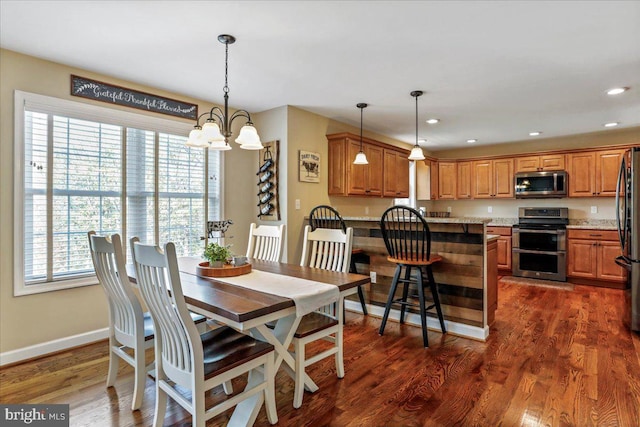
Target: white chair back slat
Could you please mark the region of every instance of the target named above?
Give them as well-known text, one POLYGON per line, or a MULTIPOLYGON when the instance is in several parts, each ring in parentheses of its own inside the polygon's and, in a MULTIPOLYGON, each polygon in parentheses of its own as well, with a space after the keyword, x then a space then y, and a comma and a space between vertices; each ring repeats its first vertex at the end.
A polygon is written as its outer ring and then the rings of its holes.
POLYGON ((340 229, 328 229, 318 228, 312 232, 310 226, 305 226, 302 257, 300 265, 305 266, 343 272, 349 272, 352 243, 353 230, 350 226, 345 233, 340 229))
POLYGON ((269 261, 279 262, 281 258, 285 232, 286 228, 284 224, 277 226, 272 226, 262 225, 258 226, 253 222, 250 227, 249 239, 246 257, 269 261))
POLYGON ((159 247, 150 245, 142 245, 134 238, 132 242, 135 265, 139 284, 143 298, 148 306, 157 332, 156 339, 159 343, 156 347, 156 351, 160 350, 162 358, 162 370, 169 379, 182 387, 192 390, 194 386, 193 377, 202 377, 203 361, 202 346, 194 346, 193 342, 199 339, 199 334, 186 306, 179 277, 174 243, 167 243, 163 252, 159 247))

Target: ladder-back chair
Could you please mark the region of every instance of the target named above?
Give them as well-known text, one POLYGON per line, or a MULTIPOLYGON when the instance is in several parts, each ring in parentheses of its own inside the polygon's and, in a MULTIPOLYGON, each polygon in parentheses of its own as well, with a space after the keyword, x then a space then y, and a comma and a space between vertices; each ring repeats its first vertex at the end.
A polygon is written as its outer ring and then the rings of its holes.
MULTIPOLYGON (((333 229, 340 229, 345 233, 347 228, 343 219, 335 208, 327 205, 319 205, 312 209, 309 215, 309 223, 312 231, 318 228, 333 229)), ((356 262, 362 261, 366 262, 367 256, 361 248, 352 248, 351 254, 349 271, 357 274, 356 262)), ((362 286, 361 284, 357 289, 357 290, 362 309, 364 315, 368 314, 362 286)))
POLYGON ((144 312, 129 280, 126 271, 122 243, 119 235, 115 234, 110 237, 98 236, 93 230, 88 233, 90 251, 97 278, 106 294, 109 307, 109 366, 107 378, 107 387, 114 386, 118 370, 119 360, 122 359, 134 368, 134 389, 132 403, 132 410, 138 410, 142 403, 147 373, 153 365, 145 366, 145 349, 153 347, 154 341, 154 331, 152 321, 148 312, 144 312), (128 354, 127 349, 133 349, 133 355, 128 354))
MULTIPOLYGON (((338 378, 344 378, 343 333, 344 316, 343 309, 344 299, 340 297, 337 304, 328 305, 306 315, 302 319, 293 337, 295 365, 294 407, 299 408, 303 402, 305 367, 334 354, 337 373, 338 378), (305 344, 321 339, 334 343, 332 347, 308 358, 305 354, 305 344)), ((339 229, 328 229, 320 228, 313 231, 308 224, 304 231, 304 242, 302 256, 300 265, 328 270, 343 272, 348 272, 350 263, 353 229, 348 227, 345 232, 339 229)))
MULTIPOLYGON (((156 331, 155 347, 156 369, 156 403, 154 419, 154 426, 159 427, 163 425, 168 395, 192 415, 192 426, 204 427, 207 420, 225 411, 257 393, 264 393, 267 417, 270 423, 276 424, 274 348, 271 344, 259 341, 225 326, 200 334, 191 318, 183 295, 174 243, 167 243, 162 251, 158 246, 140 244, 136 237, 131 240, 138 283, 143 297, 150 310, 156 331), (209 408, 205 409, 205 392, 253 369, 262 369, 264 380, 240 393, 209 408), (191 393, 183 394, 185 389, 191 393)), ((252 414, 254 421, 257 414, 252 414)))
POLYGON ((446 333, 445 325, 437 288, 432 269, 433 264, 441 261, 443 257, 431 253, 431 233, 425 220, 415 209, 403 206, 393 206, 384 212, 380 221, 381 232, 389 255, 388 261, 396 264, 396 269, 391 285, 379 332, 382 336, 392 305, 400 304, 400 323, 404 323, 405 312, 407 307, 417 305, 408 301, 410 284, 414 284, 417 289, 418 305, 422 329, 424 347, 428 347, 428 342, 426 318, 426 311, 435 308, 440 324, 442 332, 446 333), (428 285, 434 302, 427 306, 425 300, 425 289, 428 285), (403 283, 404 287, 400 298, 394 297, 399 283, 403 283), (415 278, 410 274, 415 271, 415 278), (426 281, 424 276, 426 272, 426 281))

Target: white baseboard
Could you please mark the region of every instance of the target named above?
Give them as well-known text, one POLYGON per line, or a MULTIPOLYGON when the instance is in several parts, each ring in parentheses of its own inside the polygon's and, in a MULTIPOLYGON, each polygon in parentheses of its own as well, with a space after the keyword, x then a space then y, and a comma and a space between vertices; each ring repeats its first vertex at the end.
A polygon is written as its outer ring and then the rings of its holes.
MULTIPOLYGON (((482 341, 485 341, 489 334, 489 327, 478 327, 461 323, 445 320, 445 325, 448 333, 453 335, 460 336, 482 341)), ((405 323, 415 326, 421 327, 421 320, 418 314, 406 312, 405 317, 405 323)), ((362 308, 359 301, 345 300, 345 308, 351 311, 362 313, 362 308)), ((367 304, 367 311, 375 316, 380 317, 384 316, 384 307, 367 304)), ((436 331, 441 331, 438 319, 427 317, 427 328, 436 331)), ((389 320, 399 321, 400 314, 399 310, 391 309, 389 316, 389 320)))
POLYGON ((14 363, 71 348, 87 344, 104 339, 108 338, 109 328, 105 328, 84 333, 50 341, 2 353, 0 353, 0 367, 9 364, 14 363))

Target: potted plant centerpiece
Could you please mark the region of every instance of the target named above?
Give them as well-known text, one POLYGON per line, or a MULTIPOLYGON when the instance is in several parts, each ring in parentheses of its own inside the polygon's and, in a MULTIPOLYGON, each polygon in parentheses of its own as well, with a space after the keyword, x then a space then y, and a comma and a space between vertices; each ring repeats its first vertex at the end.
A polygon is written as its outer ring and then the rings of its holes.
POLYGON ((205 248, 203 256, 209 263, 209 267, 216 268, 222 268, 228 261, 232 257, 232 253, 230 249, 231 245, 224 246, 214 242, 208 244, 205 248))

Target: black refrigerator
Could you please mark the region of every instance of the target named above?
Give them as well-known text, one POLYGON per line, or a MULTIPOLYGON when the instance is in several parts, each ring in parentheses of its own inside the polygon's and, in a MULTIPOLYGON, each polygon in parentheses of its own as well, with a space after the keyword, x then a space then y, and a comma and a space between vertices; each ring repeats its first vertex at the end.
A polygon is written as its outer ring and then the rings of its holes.
POLYGON ((616 197, 616 215, 618 231, 622 253, 616 260, 617 264, 625 268, 628 272, 627 286, 625 290, 626 320, 633 331, 640 331, 640 147, 632 147, 629 158, 623 158, 618 178, 618 191, 616 197))

